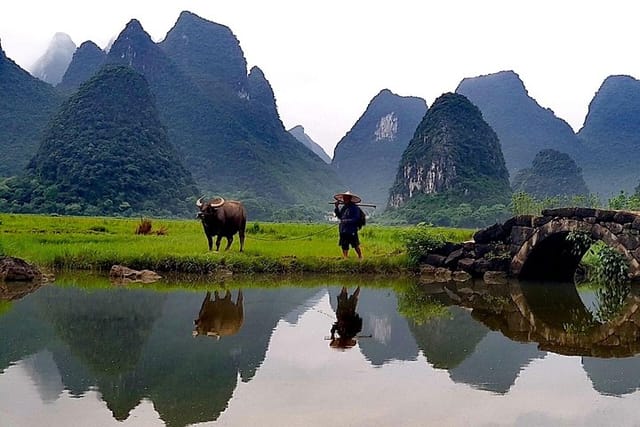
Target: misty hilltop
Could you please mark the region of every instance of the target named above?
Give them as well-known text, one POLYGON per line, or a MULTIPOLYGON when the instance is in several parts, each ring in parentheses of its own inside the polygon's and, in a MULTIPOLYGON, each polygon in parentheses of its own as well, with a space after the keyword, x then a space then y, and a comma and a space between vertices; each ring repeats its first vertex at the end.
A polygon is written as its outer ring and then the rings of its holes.
POLYGON ((46 51, 34 64, 31 70, 31 74, 35 77, 54 86, 60 82, 67 68, 71 61, 73 55, 76 50, 76 46, 68 34, 59 32, 55 34, 46 51))
POLYGON ((621 190, 631 193, 640 182, 640 173, 638 166, 640 159, 640 81, 630 76, 617 75, 606 78, 592 100, 582 129, 577 133, 585 148, 575 157, 582 169, 589 188, 602 196, 609 197, 616 194, 621 190))
POLYGON ((331 163, 331 159, 321 146, 314 141, 305 133, 305 128, 301 125, 297 125, 287 131, 292 135, 299 141, 308 148, 321 158, 325 163, 329 164, 331 163))
POLYGON ((580 145, 572 128, 563 120, 557 117, 552 110, 540 106, 528 93, 520 77, 514 71, 502 71, 497 73, 476 77, 463 79, 456 89, 456 93, 462 94, 479 108, 485 121, 494 129, 499 138, 507 168, 513 177, 519 170, 529 167, 537 153, 544 149, 552 149, 572 155, 578 151, 580 145))

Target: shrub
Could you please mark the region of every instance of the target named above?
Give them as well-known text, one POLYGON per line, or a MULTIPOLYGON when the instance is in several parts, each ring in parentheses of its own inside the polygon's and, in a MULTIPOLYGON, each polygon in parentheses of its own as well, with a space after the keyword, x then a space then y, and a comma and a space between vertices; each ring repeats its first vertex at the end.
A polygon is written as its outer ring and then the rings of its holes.
POLYGON ((402 236, 407 249, 407 254, 410 262, 414 265, 420 262, 421 258, 430 252, 442 247, 445 243, 445 239, 443 235, 435 232, 424 226, 418 226, 404 231, 402 236))
POLYGON ((152 227, 152 222, 148 219, 146 219, 142 218, 136 229, 135 234, 140 235, 147 235, 151 233, 152 227))

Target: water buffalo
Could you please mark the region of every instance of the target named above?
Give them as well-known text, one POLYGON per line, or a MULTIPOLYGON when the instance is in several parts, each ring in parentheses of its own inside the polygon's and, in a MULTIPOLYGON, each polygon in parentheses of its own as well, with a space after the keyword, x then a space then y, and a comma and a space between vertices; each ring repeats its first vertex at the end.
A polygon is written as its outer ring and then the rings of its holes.
POLYGON ((233 236, 238 232, 240 243, 240 252, 243 251, 246 223, 246 210, 241 202, 232 200, 226 201, 220 197, 212 199, 203 204, 202 197, 196 201, 196 205, 200 210, 197 216, 202 222, 205 234, 208 240, 209 250, 212 250, 213 242, 213 236, 217 236, 216 241, 216 251, 219 251, 220 244, 222 237, 227 237, 227 245, 225 250, 228 250, 233 241, 233 236))
POLYGON ((219 294, 215 290, 213 302, 211 299, 211 292, 207 292, 199 313, 198 318, 194 320, 195 328, 193 332, 194 336, 202 335, 213 336, 219 339, 223 336, 227 336, 235 334, 239 331, 243 323, 243 297, 242 290, 239 289, 235 304, 231 298, 231 294, 228 290, 224 298, 220 298, 219 294))

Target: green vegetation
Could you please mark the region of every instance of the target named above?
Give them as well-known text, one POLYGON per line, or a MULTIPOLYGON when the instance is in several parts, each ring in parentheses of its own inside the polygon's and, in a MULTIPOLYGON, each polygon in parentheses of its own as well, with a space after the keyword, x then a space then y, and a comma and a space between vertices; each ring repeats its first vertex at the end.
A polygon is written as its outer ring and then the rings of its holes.
POLYGON ((422 221, 442 225, 465 226, 479 226, 504 218, 503 213, 511 195, 507 172, 496 134, 483 119, 479 110, 462 95, 447 93, 438 98, 427 112, 402 156, 394 184, 390 191, 390 207, 386 215, 395 222, 404 221, 412 223, 422 221))
POLYGON ((617 196, 612 197, 608 202, 608 208, 618 210, 623 210, 640 211, 640 186, 636 188, 634 194, 628 195, 622 189, 617 196))
POLYGON ((434 300, 421 289, 420 285, 414 283, 398 290, 398 312, 408 319, 412 320, 415 325, 421 325, 433 319, 440 318, 452 317, 448 307, 434 300))
POLYGON ((589 193, 580 169, 569 155, 552 149, 546 149, 539 152, 534 159, 531 168, 524 169, 518 172, 514 178, 512 187, 514 191, 527 193, 539 198, 562 196, 587 195, 589 193))
POLYGON ((63 106, 51 123, 39 151, 30 163, 23 178, 6 181, 0 189, 0 209, 21 212, 97 215, 138 214, 164 216, 186 215, 198 193, 192 177, 180 163, 177 154, 168 141, 166 131, 160 122, 147 84, 143 77, 127 67, 107 67, 83 85, 63 106))
POLYGON ((547 197, 540 199, 524 192, 516 192, 512 197, 510 208, 513 215, 541 215, 542 210, 552 208, 572 206, 577 207, 585 207, 596 208, 600 207, 600 201, 594 194, 588 195, 564 196, 547 197))
POLYGON ((61 103, 61 98, 51 86, 30 75, 6 56, 0 46, 0 112, 0 154, 0 177, 7 177, 15 175, 22 171, 37 150, 41 135, 51 117, 61 103))
POLYGON ((451 198, 447 195, 431 195, 412 199, 401 208, 396 209, 392 208, 387 209, 378 219, 385 224, 415 224, 423 222, 444 227, 479 228, 492 224, 502 222, 512 216, 508 205, 500 203, 492 205, 481 205, 476 207, 468 203, 456 203, 456 198, 451 198))
MULTIPOLYGON (((63 269, 87 269, 105 271, 115 264, 122 264, 135 269, 149 269, 161 272, 179 272, 203 274, 248 273, 294 273, 298 272, 391 274, 407 272, 411 268, 402 236, 406 228, 368 225, 359 233, 365 258, 361 263, 355 257, 343 261, 337 242, 337 226, 333 224, 291 224, 249 222, 244 253, 238 252, 237 236, 229 252, 209 252, 200 222, 196 220, 164 220, 151 219, 153 229, 163 229, 165 234, 135 234, 140 221, 121 218, 48 216, 13 214, 0 214, 0 244, 8 255, 19 257, 48 268, 63 269)), ((462 241, 470 238, 472 230, 449 230, 429 228, 427 232, 437 235, 443 233, 447 240, 462 241)))

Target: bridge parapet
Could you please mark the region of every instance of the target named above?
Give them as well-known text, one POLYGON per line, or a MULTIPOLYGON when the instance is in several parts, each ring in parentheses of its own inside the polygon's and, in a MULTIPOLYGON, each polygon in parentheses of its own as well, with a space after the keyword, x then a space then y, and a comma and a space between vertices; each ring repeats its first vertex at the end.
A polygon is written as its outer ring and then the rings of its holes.
POLYGON ((571 244, 564 239, 570 232, 579 231, 589 234, 595 241, 602 241, 625 256, 629 265, 629 274, 631 279, 640 279, 640 213, 634 212, 572 207, 542 210, 542 216, 522 215, 513 217, 501 224, 495 224, 474 233, 474 240, 461 245, 448 244, 443 248, 423 257, 424 263, 436 268, 454 271, 464 271, 474 277, 481 277, 488 271, 499 271, 511 276, 520 277, 528 263, 535 264, 528 270, 555 272, 555 276, 550 278, 561 280, 572 278, 581 257, 569 254, 571 244))

